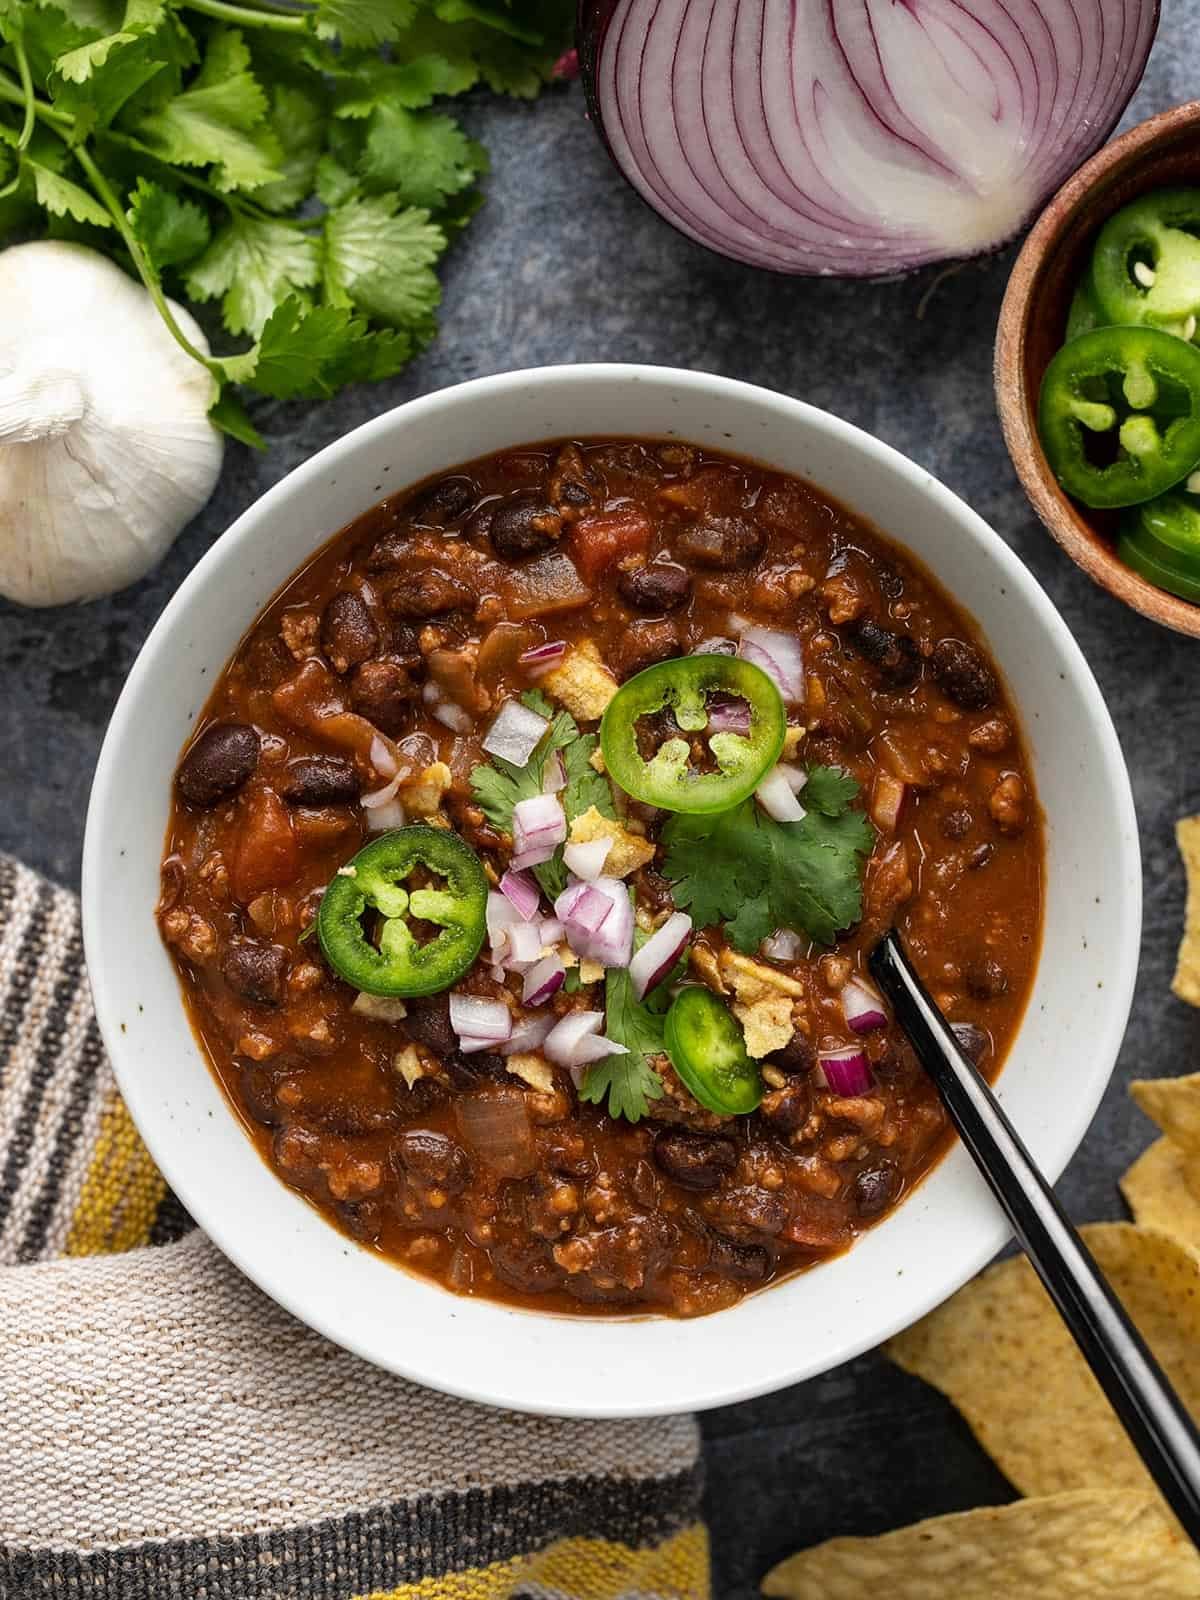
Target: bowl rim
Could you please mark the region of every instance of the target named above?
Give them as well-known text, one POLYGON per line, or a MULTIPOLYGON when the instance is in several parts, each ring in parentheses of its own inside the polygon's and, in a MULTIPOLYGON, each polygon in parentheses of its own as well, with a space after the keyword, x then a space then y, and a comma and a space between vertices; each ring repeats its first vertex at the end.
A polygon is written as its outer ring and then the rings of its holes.
POLYGON ((1083 210, 1095 185, 1117 166, 1147 153, 1159 143, 1190 129, 1200 135, 1200 102, 1197 98, 1143 120, 1095 152, 1052 197, 1027 236, 1011 270, 999 314, 993 357, 993 381, 996 405, 1008 454, 1025 494, 1046 530, 1094 583, 1144 617, 1186 635, 1200 637, 1200 605, 1159 588, 1121 560, 1108 542, 1093 532, 1082 533, 1079 523, 1085 520, 1054 478, 1041 446, 1036 423, 1036 397, 1028 393, 1025 378, 1025 357, 1029 327, 1040 291, 1043 270, 1064 230, 1083 210))
MULTIPOLYGON (((1121 851, 1119 878, 1125 895, 1119 970, 1105 979, 1113 1003, 1105 1036, 1092 1042, 1094 1055, 1115 1064, 1128 1019, 1137 971, 1142 915, 1142 885, 1137 824, 1130 779, 1114 726, 1091 668, 1066 624, 1034 576, 983 518, 924 468, 873 435, 804 401, 719 375, 662 366, 617 362, 535 367, 470 380, 406 401, 340 436, 300 464, 245 509, 191 570, 168 603, 139 652, 111 717, 98 762, 88 807, 82 874, 84 951, 103 951, 102 852, 108 810, 118 803, 122 782, 117 760, 160 653, 210 573, 242 564, 263 518, 305 491, 343 458, 418 414, 429 420, 467 397, 500 400, 516 385, 586 386, 597 381, 646 382, 696 392, 711 406, 739 396, 786 413, 876 462, 884 472, 896 473, 988 548, 1002 580, 1014 588, 1057 649, 1094 721, 1121 851)), ((246 1276, 290 1313, 338 1345, 403 1377, 463 1399, 539 1415, 613 1419, 703 1410, 754 1398, 831 1369, 872 1348, 932 1310, 984 1266, 1011 1239, 1011 1228, 980 1182, 981 1213, 977 1240, 947 1276, 866 1327, 849 1327, 819 1359, 798 1361, 794 1369, 739 1377, 735 1365, 666 1404, 652 1397, 629 1402, 597 1385, 564 1408, 506 1384, 504 1370, 450 1371, 413 1359, 404 1348, 381 1350, 318 1298, 294 1289, 277 1262, 255 1253, 252 1230, 215 1221, 209 1199, 215 1186, 181 1180, 175 1153, 182 1143, 153 1112, 143 1075, 122 1068, 122 1026, 106 976, 106 959, 89 963, 99 1028, 129 1112, 159 1169, 202 1230, 246 1276)), ((1080 1145, 1111 1078, 1112 1066, 1073 1102, 1074 1116, 1056 1121, 1055 1155, 1042 1163, 1049 1181, 1055 1181, 1080 1145)), ((540 1321, 591 1322, 522 1309, 516 1313, 540 1321)), ((660 1322, 678 1329, 692 1324, 635 1316, 625 1322, 660 1322)), ((242 1140, 246 1136, 231 1111, 228 1130, 242 1140)), ((762 1292, 782 1296, 795 1276, 762 1292)), ((821 1269, 831 1272, 852 1250, 821 1269)))

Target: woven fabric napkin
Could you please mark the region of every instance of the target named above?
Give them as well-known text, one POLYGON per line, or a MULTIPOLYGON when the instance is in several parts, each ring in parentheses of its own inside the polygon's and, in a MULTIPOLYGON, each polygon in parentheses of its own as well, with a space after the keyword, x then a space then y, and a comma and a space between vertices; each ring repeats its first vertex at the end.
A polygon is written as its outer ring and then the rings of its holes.
POLYGON ((114 1084, 90 1006, 76 898, 0 855, 0 1600, 47 1596, 115 1600, 418 1600, 498 1600, 505 1596, 704 1600, 708 1593, 707 1535, 699 1519, 700 1469, 696 1424, 686 1417, 610 1423, 530 1418, 449 1399, 379 1371, 314 1334, 261 1294, 190 1223, 142 1146, 114 1084))

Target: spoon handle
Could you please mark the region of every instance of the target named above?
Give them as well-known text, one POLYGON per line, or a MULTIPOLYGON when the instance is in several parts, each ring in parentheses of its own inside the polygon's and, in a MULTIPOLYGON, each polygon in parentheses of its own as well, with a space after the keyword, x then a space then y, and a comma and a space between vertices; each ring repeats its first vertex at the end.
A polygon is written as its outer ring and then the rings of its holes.
POLYGON ((982 1076, 959 1046, 952 1031, 918 977, 894 931, 871 952, 869 966, 941 1096, 952 1122, 1008 1217, 1031 1262, 1113 1408, 1163 1494, 1194 1543, 1200 1545, 1200 1436, 1160 1366, 1127 1316, 982 1076))

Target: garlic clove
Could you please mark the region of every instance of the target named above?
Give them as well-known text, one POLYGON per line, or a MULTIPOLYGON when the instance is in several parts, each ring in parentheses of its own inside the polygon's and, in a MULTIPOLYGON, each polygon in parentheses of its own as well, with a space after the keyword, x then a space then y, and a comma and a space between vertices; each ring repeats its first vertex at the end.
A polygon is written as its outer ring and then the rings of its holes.
MULTIPOLYGON (((94 598, 118 590, 144 576, 208 499, 220 473, 224 440, 206 416, 215 395, 215 379, 173 341, 146 291, 110 260, 83 246, 60 241, 37 241, 0 252, 0 593, 25 605, 44 606, 94 598)), ((171 304, 180 326, 196 347, 208 352, 207 339, 188 311, 171 304)))

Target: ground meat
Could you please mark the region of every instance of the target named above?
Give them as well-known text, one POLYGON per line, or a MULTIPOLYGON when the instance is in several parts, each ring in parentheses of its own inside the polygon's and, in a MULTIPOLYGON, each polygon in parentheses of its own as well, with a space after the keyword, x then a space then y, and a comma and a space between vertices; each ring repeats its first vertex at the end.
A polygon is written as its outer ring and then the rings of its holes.
POLYGON ((978 711, 986 708, 998 697, 997 679, 979 651, 964 641, 945 637, 936 644, 931 659, 933 677, 944 694, 963 709, 978 711))
POLYGON ((731 1140, 722 1136, 681 1130, 664 1130, 656 1136, 653 1151, 654 1160, 658 1168, 682 1187, 699 1191, 714 1190, 737 1163, 736 1147, 731 1140))
POLYGON ((1012 727, 1004 717, 993 717, 982 723, 972 730, 968 737, 968 743, 971 748, 988 754, 999 754, 1007 748, 1013 737, 1012 727))
POLYGON ((905 634, 897 633, 882 627, 869 618, 858 623, 850 632, 851 639, 858 652, 875 666, 883 683, 890 688, 899 690, 910 687, 920 675, 921 658, 914 641, 905 634))
POLYGON ((351 708, 388 735, 400 735, 411 726, 414 704, 419 700, 420 690, 410 667, 390 656, 363 663, 357 668, 351 680, 349 697, 351 708))
POLYGON ((671 612, 686 604, 692 592, 692 580, 686 569, 673 562, 655 561, 630 571, 622 571, 617 582, 618 591, 628 604, 638 610, 648 613, 661 614, 671 612))
POLYGON ((972 814, 964 808, 957 808, 943 814, 939 823, 939 830, 945 838, 955 840, 963 838, 970 830, 973 824, 972 814))
POLYGON ((703 567, 724 571, 730 571, 749 567, 759 558, 766 541, 765 533, 756 523, 736 515, 720 516, 708 515, 693 523, 684 525, 674 544, 678 555, 703 567))
POLYGON ((763 1237, 774 1237, 780 1234, 789 1221, 790 1206, 782 1194, 751 1185, 738 1188, 725 1190, 701 1202, 705 1217, 722 1233, 740 1243, 756 1243, 763 1237))
POLYGON ((322 617, 320 638, 322 651, 337 673, 344 674, 352 666, 367 660, 378 651, 379 635, 362 596, 353 591, 339 591, 328 603, 322 617))
POLYGON ((193 806, 207 807, 238 792, 257 768, 260 752, 260 740, 254 728, 240 723, 224 722, 210 725, 192 745, 178 769, 176 786, 183 799, 193 806))
POLYGON ((681 638, 676 624, 668 619, 633 622, 622 632, 612 657, 611 664, 620 680, 624 680, 654 664, 678 656, 682 651, 681 638))
POLYGON ((246 938, 234 938, 227 947, 221 961, 221 973, 227 983, 244 999, 254 1004, 277 1007, 283 999, 283 984, 289 961, 287 950, 281 946, 246 938))
POLYGON ((591 1286, 567 1285, 574 1292, 582 1288, 582 1297, 611 1297, 608 1291, 633 1293, 642 1287, 651 1268, 668 1253, 676 1231, 664 1218, 638 1216, 620 1225, 579 1234, 553 1248, 553 1259, 572 1279, 587 1276, 591 1286))
POLYGON ((462 609, 473 609, 475 604, 475 592, 465 583, 438 567, 431 567, 406 577, 389 590, 385 598, 385 606, 394 617, 427 619, 462 609))
POLYGON ((1011 836, 1021 834, 1027 823, 1027 810, 1025 786, 1020 776, 1015 773, 1008 773, 1003 776, 992 791, 988 804, 991 817, 1001 832, 1011 836))
POLYGON ((361 790, 360 781, 351 762, 335 756, 300 757, 289 764, 277 786, 280 794, 291 803, 312 807, 353 804, 357 801, 361 790))

